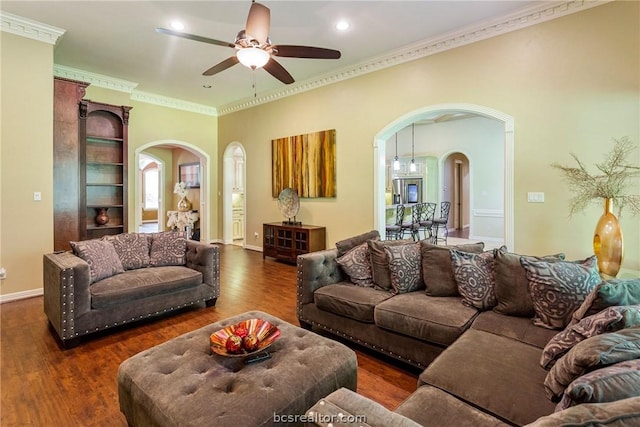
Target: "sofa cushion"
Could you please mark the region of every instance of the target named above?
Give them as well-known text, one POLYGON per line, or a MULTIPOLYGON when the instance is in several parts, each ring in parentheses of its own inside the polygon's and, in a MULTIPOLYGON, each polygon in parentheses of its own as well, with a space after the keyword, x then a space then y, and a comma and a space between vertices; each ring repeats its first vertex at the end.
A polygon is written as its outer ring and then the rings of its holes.
POLYGON ((576 324, 570 325, 551 339, 545 347, 543 351, 540 363, 543 368, 548 369, 561 357, 577 343, 592 336, 640 325, 640 305, 632 306, 617 306, 607 308, 596 314, 586 317, 576 324))
POLYGON ((380 233, 376 230, 371 230, 371 231, 346 239, 336 242, 336 246, 338 253, 338 257, 340 257, 347 253, 350 250, 370 240, 380 240, 380 233))
POLYGON ((426 293, 431 296, 455 296, 459 295, 457 284, 454 277, 451 263, 450 250, 451 248, 466 252, 479 253, 483 251, 484 247, 484 242, 452 246, 436 245, 430 244, 425 240, 421 240, 422 271, 422 275, 426 288, 426 293))
POLYGON ((202 282, 202 273, 186 267, 174 266, 138 269, 128 271, 122 274, 104 279, 91 286, 91 308, 96 309, 107 308, 157 295, 174 292, 180 290, 199 286, 202 282))
POLYGON ((431 297, 420 291, 397 295, 378 304, 374 311, 375 325, 399 333, 445 346, 450 345, 467 329, 478 312, 476 309, 461 305, 461 297, 431 297))
POLYGON ((149 242, 145 234, 137 233, 121 233, 123 234, 103 236, 103 240, 107 240, 112 243, 118 256, 122 263, 124 270, 130 270, 149 266, 150 259, 149 256, 149 242))
POLYGON ((560 402, 556 407, 556 411, 567 409, 569 407, 584 403, 595 403, 610 402, 640 395, 640 359, 635 359, 618 363, 611 366, 598 369, 590 372, 574 380, 566 389, 560 402))
POLYGON ((420 257, 420 251, 418 242, 410 244, 394 246, 390 245, 384 247, 389 263, 390 279, 392 287, 392 293, 397 294, 410 292, 425 288, 421 278, 420 257))
POLYGON ((540 349, 509 338, 478 330, 470 329, 437 357, 419 377, 419 385, 428 384, 441 389, 473 405, 484 409, 502 419, 517 425, 529 423, 554 411, 555 404, 545 398, 543 383, 546 371, 539 366, 540 349))
POLYGON ((582 305, 574 312, 571 321, 572 324, 578 322, 583 318, 599 312, 605 308, 612 306, 635 305, 640 304, 640 279, 612 279, 601 282, 597 285, 586 298, 582 305))
POLYGON ((315 303, 319 309, 360 321, 369 323, 373 323, 374 319, 374 307, 381 302, 393 296, 388 292, 367 287, 363 287, 341 283, 324 286, 315 291, 314 296, 315 303))
POLYGON ((150 265, 155 267, 160 266, 184 265, 186 262, 186 239, 182 233, 176 232, 163 232, 159 233, 152 233, 152 237, 150 250, 150 265))
MULTIPOLYGON (((521 255, 501 250, 495 252, 495 293, 497 302, 497 306, 492 309, 498 313, 513 316, 533 317, 535 313, 529 290, 529 282, 527 278, 526 273, 520 262, 521 255)), ((539 258, 535 257, 528 257, 539 260, 564 260, 564 254, 557 254, 539 258)))
POLYGON ((549 328, 562 329, 568 325, 575 310, 579 308, 593 288, 601 281, 597 266, 597 258, 593 256, 582 261, 574 262, 557 261, 559 262, 537 261, 525 257, 521 257, 521 264, 526 270, 531 296, 536 314, 533 321, 536 325, 549 328))
POLYGON ((570 383, 590 370, 628 360, 640 358, 640 327, 635 327, 591 337, 577 344, 555 363, 545 378, 544 382, 547 398, 557 402, 563 394, 565 389, 570 383))
POLYGON ((386 290, 391 290, 392 288, 390 276, 389 263, 388 257, 384 249, 387 246, 414 244, 416 242, 406 239, 408 240, 387 240, 383 241, 377 240, 371 240, 367 241, 369 247, 371 260, 373 280, 374 284, 381 289, 386 290))
POLYGON ((499 314, 493 311, 485 311, 480 313, 474 320, 470 328, 474 329, 484 331, 516 340, 542 349, 557 332, 557 331, 533 325, 530 319, 522 317, 510 316, 499 314))
MULTIPOLYGON (((497 427, 510 425, 476 408, 437 388, 428 385, 424 385, 420 387, 396 408, 395 412, 411 419, 423 426, 452 426, 497 427)), ((396 424, 382 424, 389 427, 396 424)))
POLYGON ((95 239, 77 242, 71 241, 70 244, 75 255, 76 255, 88 263, 90 272, 90 283, 94 283, 125 271, 112 243, 109 241, 95 239))
POLYGON ((365 242, 351 249, 336 260, 353 283, 362 286, 373 286, 373 279, 368 244, 365 242))
POLYGON ((629 427, 635 427, 640 425, 640 397, 633 397, 613 402, 586 404, 579 405, 545 416, 524 427, 547 427, 570 426, 629 427))
POLYGON ((476 254, 451 249, 450 253, 453 272, 463 304, 483 311, 491 309, 496 305, 495 288, 494 250, 476 254))

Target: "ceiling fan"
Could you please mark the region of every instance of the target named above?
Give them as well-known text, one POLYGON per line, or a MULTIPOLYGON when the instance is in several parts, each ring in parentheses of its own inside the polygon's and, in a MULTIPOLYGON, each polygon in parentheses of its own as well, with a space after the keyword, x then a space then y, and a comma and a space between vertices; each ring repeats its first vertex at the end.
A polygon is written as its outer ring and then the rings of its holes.
POLYGON ((274 57, 308 58, 313 59, 340 59, 341 53, 337 50, 309 46, 289 45, 272 45, 269 38, 270 22, 270 9, 263 5, 253 1, 248 15, 245 29, 238 32, 234 43, 226 42, 200 36, 162 28, 156 28, 157 32, 187 39, 236 49, 236 55, 230 57, 206 70, 203 75, 210 76, 225 70, 240 62, 251 69, 263 68, 270 74, 285 84, 290 84, 295 81, 290 74, 274 57))

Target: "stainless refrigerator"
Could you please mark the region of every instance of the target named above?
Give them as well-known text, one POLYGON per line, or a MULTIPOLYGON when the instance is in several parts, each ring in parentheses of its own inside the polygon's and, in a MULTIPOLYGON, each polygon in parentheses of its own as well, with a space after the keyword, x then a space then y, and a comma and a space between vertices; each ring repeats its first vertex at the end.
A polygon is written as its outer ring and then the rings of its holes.
POLYGON ((404 179, 393 179, 393 204, 407 204, 422 203, 422 197, 423 191, 422 186, 423 182, 423 178, 408 178, 404 179))

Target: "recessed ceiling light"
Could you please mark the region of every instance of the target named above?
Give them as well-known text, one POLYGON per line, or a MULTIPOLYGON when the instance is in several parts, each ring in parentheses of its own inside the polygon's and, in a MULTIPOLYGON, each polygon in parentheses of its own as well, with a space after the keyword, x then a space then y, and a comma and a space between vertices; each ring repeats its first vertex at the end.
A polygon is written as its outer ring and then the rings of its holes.
POLYGON ((171 26, 174 30, 181 31, 184 29, 184 25, 182 22, 178 21, 172 21, 171 24, 171 26))
POLYGON ((336 25, 336 29, 341 30, 339 31, 344 31, 348 29, 350 25, 346 20, 340 20, 336 25))

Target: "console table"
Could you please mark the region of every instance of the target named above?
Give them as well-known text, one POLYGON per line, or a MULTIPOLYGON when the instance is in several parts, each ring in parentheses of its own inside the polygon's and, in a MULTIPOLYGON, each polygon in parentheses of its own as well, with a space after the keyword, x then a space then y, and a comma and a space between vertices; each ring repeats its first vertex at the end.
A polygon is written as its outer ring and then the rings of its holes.
POLYGON ((268 256, 272 257, 285 261, 295 263, 299 255, 326 249, 326 227, 310 225, 290 225, 279 222, 263 224, 263 259, 268 256))
POLYGON ((180 231, 185 231, 189 227, 189 231, 193 231, 195 224, 199 218, 199 213, 192 211, 167 211, 167 218, 168 216, 167 226, 171 229, 176 228, 180 231))

